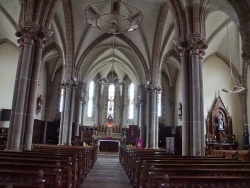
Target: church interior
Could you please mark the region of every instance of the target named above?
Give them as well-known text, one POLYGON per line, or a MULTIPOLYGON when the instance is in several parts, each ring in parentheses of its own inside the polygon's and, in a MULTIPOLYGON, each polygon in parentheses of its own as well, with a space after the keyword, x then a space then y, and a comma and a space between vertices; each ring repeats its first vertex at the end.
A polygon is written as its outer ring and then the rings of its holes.
MULTIPOLYGON (((228 186, 250 187, 250 163, 249 140, 250 94, 248 95, 250 54, 250 0, 91 0, 0 0, 0 135, 0 179, 6 176, 18 178, 13 173, 14 167, 4 163, 15 163, 22 168, 22 161, 10 161, 13 156, 20 158, 30 157, 42 159, 41 154, 47 161, 60 160, 59 164, 54 162, 52 167, 57 169, 57 177, 68 176, 65 180, 53 183, 53 187, 93 187, 84 183, 95 164, 99 164, 100 153, 112 153, 102 159, 115 168, 108 158, 115 158, 113 153, 118 153, 117 161, 129 180, 129 184, 123 187, 146 187, 175 186, 182 180, 177 178, 177 171, 159 171, 146 164, 150 157, 161 160, 174 160, 168 156, 173 156, 190 164, 203 157, 217 165, 216 157, 225 160, 230 158, 229 164, 242 165, 246 168, 235 180, 227 178, 226 182, 228 186), (79 165, 76 170, 59 175, 59 167, 69 164, 79 165), (146 169, 145 174, 141 174, 139 167, 133 164, 136 156, 141 157, 146 169), (11 168, 12 172, 3 171, 11 168), (71 156, 69 162, 67 154, 71 156), (84 160, 81 165, 78 161, 84 160)), ((36 177, 38 172, 39 182, 36 186, 44 186, 43 178, 49 182, 55 177, 37 169, 30 177, 36 177)), ((210 175, 202 180, 196 179, 200 186, 211 187, 214 182, 210 175)), ((192 187, 188 177, 180 186, 192 187)), ((218 177, 218 186, 225 187, 225 180, 218 177)), ((196 172, 186 171, 178 175, 182 177, 196 172)), ((157 169, 166 168, 157 164, 152 162, 157 169)), ((7 181, 0 186, 14 185, 7 181)), ((221 170, 224 177, 232 175, 221 170)), ((35 169, 30 163, 30 168, 35 169)))

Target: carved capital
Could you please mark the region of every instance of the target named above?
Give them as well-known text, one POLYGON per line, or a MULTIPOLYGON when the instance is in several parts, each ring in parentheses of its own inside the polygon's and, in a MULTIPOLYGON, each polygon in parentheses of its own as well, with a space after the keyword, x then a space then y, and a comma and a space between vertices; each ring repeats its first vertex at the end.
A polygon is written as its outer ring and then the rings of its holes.
POLYGON ((246 46, 242 46, 242 49, 243 53, 241 55, 242 59, 243 57, 244 63, 246 63, 248 65, 250 65, 250 51, 246 46))
POLYGON ((194 34, 187 35, 188 47, 189 50, 191 55, 202 55, 206 52, 203 50, 207 48, 207 47, 205 38, 200 34, 196 33, 192 33, 194 34))
POLYGON ((53 32, 47 29, 40 27, 37 33, 37 35, 36 46, 40 48, 44 48, 44 46, 47 42, 48 44, 49 38, 52 34, 53 32))
POLYGON ((43 28, 36 24, 32 22, 24 22, 20 24, 19 25, 16 30, 16 36, 20 38, 16 41, 20 44, 21 47, 24 44, 33 44, 35 41, 36 46, 43 48, 47 41, 48 43, 48 38, 50 37, 52 33, 50 30, 43 28))
POLYGON ((147 92, 155 92, 153 91, 157 92, 160 92, 162 88, 160 84, 147 84, 146 87, 145 86, 147 92))
POLYGON ((174 44, 176 45, 176 48, 180 55, 182 56, 186 56, 188 51, 188 43, 186 39, 187 38, 182 37, 182 38, 180 37, 174 40, 174 44))
POLYGON ((75 90, 77 86, 77 82, 72 80, 68 80, 64 81, 64 79, 61 83, 61 85, 62 89, 66 89, 66 91, 75 90))

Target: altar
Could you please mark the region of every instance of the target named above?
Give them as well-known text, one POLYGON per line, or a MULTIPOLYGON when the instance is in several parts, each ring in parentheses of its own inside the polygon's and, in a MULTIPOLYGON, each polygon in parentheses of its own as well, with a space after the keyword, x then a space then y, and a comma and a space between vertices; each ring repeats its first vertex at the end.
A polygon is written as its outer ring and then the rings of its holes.
POLYGON ((236 150, 238 146, 238 142, 237 142, 234 134, 233 133, 232 122, 232 118, 226 108, 219 95, 215 100, 210 111, 208 111, 208 114, 206 120, 206 141, 205 141, 207 150, 208 149, 225 150, 236 150))
POLYGON ((103 152, 118 152, 118 149, 120 145, 120 140, 110 140, 106 139, 104 140, 98 140, 98 151, 103 152))

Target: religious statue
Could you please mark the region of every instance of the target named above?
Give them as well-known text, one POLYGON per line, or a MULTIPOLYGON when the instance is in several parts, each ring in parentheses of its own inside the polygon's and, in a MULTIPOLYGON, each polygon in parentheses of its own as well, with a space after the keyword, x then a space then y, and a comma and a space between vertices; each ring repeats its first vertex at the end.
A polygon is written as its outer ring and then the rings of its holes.
POLYGON ((244 141, 244 145, 249 145, 249 134, 247 129, 245 129, 243 135, 244 141))
POLYGON ((43 103, 43 97, 41 94, 37 99, 37 109, 36 110, 37 114, 40 113, 41 113, 41 111, 43 103))
POLYGON ((218 130, 224 130, 224 125, 222 113, 218 118, 218 130))
POLYGON ((181 116, 182 116, 182 104, 183 103, 179 102, 179 105, 178 112, 179 110, 178 115, 181 116))

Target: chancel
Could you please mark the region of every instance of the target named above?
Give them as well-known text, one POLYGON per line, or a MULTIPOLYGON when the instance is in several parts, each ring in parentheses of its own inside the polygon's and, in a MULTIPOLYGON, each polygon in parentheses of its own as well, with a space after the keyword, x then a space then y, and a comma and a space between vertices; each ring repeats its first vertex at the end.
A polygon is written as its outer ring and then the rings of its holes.
POLYGON ((0 142, 0 187, 51 187, 55 188, 108 187, 221 187, 250 187, 250 157, 249 134, 250 103, 248 89, 250 85, 249 67, 250 63, 250 0, 83 0, 0 0, 0 142))

